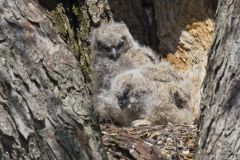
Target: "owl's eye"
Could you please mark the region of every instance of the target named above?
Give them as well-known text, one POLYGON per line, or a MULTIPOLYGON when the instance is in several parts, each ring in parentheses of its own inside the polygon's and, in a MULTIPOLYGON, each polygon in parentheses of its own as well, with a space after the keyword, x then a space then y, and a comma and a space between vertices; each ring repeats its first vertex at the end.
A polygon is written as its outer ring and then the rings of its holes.
POLYGON ((99 41, 98 42, 98 47, 99 47, 105 50, 110 51, 112 49, 110 47, 103 43, 99 41))
POLYGON ((120 43, 117 45, 117 48, 120 49, 124 44, 126 38, 123 36, 121 39, 120 43))
POLYGON ((124 37, 123 35, 121 38, 122 41, 125 41, 126 39, 125 35, 124 37))
POLYGON ((119 49, 123 46, 124 42, 125 41, 121 41, 117 46, 118 50, 119 49))

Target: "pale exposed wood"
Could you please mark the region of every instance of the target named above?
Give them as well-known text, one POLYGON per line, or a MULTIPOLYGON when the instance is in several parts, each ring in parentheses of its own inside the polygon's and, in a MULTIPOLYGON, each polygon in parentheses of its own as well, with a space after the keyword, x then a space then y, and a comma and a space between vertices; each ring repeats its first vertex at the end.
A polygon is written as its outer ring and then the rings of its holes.
POLYGON ((197 119, 199 116, 200 92, 200 88, 205 75, 205 70, 207 59, 207 52, 211 44, 212 39, 212 35, 214 28, 214 23, 211 15, 207 11, 209 6, 204 5, 203 1, 195 0, 176 0, 164 1, 154 0, 154 20, 156 25, 155 28, 156 28, 157 50, 177 69, 181 72, 187 73, 185 79, 188 79, 191 92, 191 106, 194 114, 197 119))

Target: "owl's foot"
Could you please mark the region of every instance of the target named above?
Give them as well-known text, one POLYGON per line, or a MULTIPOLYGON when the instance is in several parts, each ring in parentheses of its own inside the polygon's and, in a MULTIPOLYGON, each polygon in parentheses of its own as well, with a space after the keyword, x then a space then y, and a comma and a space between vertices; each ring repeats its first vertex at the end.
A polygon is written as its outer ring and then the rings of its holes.
POLYGON ((150 125, 153 123, 146 119, 139 119, 134 121, 131 123, 132 128, 133 127, 146 126, 150 125))

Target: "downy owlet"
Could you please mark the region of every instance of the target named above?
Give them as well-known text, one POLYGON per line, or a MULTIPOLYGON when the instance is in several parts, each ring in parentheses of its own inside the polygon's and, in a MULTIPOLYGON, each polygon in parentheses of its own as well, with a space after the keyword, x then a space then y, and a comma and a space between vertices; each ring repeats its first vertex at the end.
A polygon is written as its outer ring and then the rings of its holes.
POLYGON ((99 27, 93 30, 91 34, 91 57, 90 61, 93 72, 93 92, 96 93, 105 88, 109 88, 109 79, 115 75, 123 71, 143 65, 150 64, 158 62, 158 58, 155 54, 150 48, 141 46, 134 40, 127 27, 124 23, 111 22, 107 24, 103 24, 99 27))

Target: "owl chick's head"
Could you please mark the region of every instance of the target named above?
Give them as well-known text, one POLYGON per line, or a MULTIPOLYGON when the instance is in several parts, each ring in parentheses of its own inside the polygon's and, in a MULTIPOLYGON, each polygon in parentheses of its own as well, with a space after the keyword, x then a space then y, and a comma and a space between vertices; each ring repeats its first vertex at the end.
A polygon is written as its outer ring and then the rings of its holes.
POLYGON ((104 24, 94 30, 93 31, 91 37, 92 52, 98 56, 108 58, 114 60, 118 59, 121 55, 121 54, 125 53, 134 45, 134 41, 127 27, 124 23, 119 23, 113 22, 108 24, 104 24))

